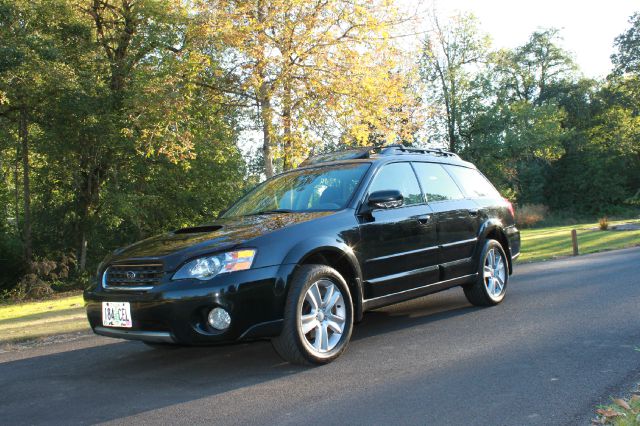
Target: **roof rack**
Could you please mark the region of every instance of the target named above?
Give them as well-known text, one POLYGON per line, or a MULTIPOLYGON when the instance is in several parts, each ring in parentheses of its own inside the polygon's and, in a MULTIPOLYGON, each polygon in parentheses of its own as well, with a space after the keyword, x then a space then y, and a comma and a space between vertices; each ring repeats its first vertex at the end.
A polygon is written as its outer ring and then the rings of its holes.
POLYGON ((402 154, 423 154, 441 156, 447 157, 460 158, 457 154, 437 148, 419 148, 407 147, 401 144, 396 144, 377 147, 371 146, 352 148, 311 156, 301 163, 299 167, 327 162, 354 159, 364 159, 369 158, 373 154, 378 154, 382 156, 402 154))

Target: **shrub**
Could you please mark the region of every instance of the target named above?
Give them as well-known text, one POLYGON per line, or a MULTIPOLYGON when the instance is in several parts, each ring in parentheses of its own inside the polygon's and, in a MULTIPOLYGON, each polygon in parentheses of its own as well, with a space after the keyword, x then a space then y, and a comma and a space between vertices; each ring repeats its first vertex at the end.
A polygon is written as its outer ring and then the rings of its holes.
POLYGON ((10 291, 27 271, 27 266, 23 259, 23 247, 19 237, 10 233, 6 233, 0 232, 0 292, 6 293, 10 291))
POLYGON ((525 204, 516 208, 516 223, 520 226, 524 228, 530 227, 544 220, 549 212, 547 206, 540 204, 525 204))
POLYGON ((57 285, 62 280, 68 279, 71 267, 75 265, 75 256, 71 255, 61 255, 58 261, 47 259, 41 259, 32 261, 28 266, 28 271, 19 281, 15 288, 8 295, 14 299, 39 299, 51 295, 54 291, 53 287, 57 285))
POLYGON ((600 230, 607 230, 609 226, 609 222, 607 216, 600 218, 599 221, 598 220, 600 230))
POLYGON ((630 205, 636 205, 636 206, 640 205, 640 189, 638 189, 638 191, 631 197, 625 200, 625 204, 626 203, 630 205))

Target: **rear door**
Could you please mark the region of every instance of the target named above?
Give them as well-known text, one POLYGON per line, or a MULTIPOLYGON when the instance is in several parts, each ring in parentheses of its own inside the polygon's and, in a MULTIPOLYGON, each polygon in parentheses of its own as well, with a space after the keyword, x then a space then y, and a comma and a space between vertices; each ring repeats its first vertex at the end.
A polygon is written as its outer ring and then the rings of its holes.
POLYGON ((424 162, 415 162, 414 166, 429 205, 434 212, 439 246, 439 261, 441 269, 440 280, 447 280, 474 273, 475 269, 472 258, 477 242, 477 234, 479 225, 477 205, 471 200, 466 199, 461 189, 441 164, 424 162))
POLYGON ((494 210, 503 206, 502 197, 488 179, 476 169, 467 167, 451 165, 444 165, 445 168, 454 179, 465 195, 466 199, 473 203, 471 209, 475 209, 476 215, 474 226, 478 227, 490 217, 498 216, 499 212, 494 210))
POLYGON ((363 260, 363 272, 365 284, 365 299, 371 299, 404 291, 436 282, 439 276, 438 271, 437 236, 431 210, 424 200, 415 174, 409 162, 399 162, 384 165, 375 175, 367 191, 365 204, 369 194, 382 190, 399 190, 404 196, 404 205, 396 208, 374 210, 371 214, 360 217, 361 242, 356 249, 363 260))

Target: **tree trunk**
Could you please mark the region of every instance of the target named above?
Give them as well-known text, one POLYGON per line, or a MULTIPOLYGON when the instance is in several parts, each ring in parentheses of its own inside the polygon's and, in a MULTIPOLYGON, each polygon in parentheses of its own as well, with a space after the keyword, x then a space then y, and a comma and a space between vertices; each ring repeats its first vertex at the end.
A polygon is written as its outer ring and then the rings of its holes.
POLYGON ((272 141, 272 116, 271 101, 268 92, 268 84, 264 81, 260 88, 260 100, 259 98, 260 112, 262 121, 263 139, 263 146, 264 168, 266 177, 269 178, 273 176, 273 164, 272 141))
POLYGON ((449 151, 455 153, 457 149, 457 144, 455 130, 455 124, 451 120, 448 125, 449 141, 449 151))
POLYGON ((87 237, 90 227, 90 222, 91 208, 95 198, 95 193, 97 185, 95 173, 95 169, 90 159, 84 158, 81 162, 81 166, 84 170, 82 186, 79 192, 80 202, 80 217, 78 246, 78 270, 83 273, 86 269, 87 263, 87 255, 88 241, 87 237))
POLYGON ((458 140, 456 132, 457 116, 457 92, 456 88, 455 81, 450 81, 450 113, 448 118, 449 134, 449 151, 455 153, 457 152, 458 146, 458 140))
POLYGON ((32 233, 31 216, 30 181, 29 176, 30 172, 29 159, 28 134, 28 118, 26 108, 20 109, 19 128, 19 136, 21 143, 21 154, 23 170, 23 189, 24 215, 23 234, 24 252, 25 262, 30 263, 32 259, 32 233))
MULTIPOLYGON (((271 94, 270 92, 271 88, 266 76, 266 67, 264 61, 259 61, 257 69, 261 80, 257 96, 258 105, 260 109, 260 114, 262 123, 263 137, 263 148, 264 170, 267 178, 272 177, 274 173, 273 166, 273 155, 272 151, 273 141, 272 119, 271 94)), ((265 21, 265 6, 261 0, 259 0, 255 3, 257 19, 258 23, 262 25, 265 21)))
POLYGON ((80 256, 78 264, 78 270, 83 273, 86 269, 87 250, 88 246, 88 241, 86 236, 86 232, 83 228, 81 235, 81 239, 80 256))
POLYGON ((283 164, 283 169, 288 170, 294 167, 293 162, 294 158, 293 146, 292 123, 291 119, 292 109, 292 103, 291 88, 285 84, 283 100, 283 131, 284 135, 283 142, 284 159, 283 164))
POLYGON ((16 153, 14 167, 13 171, 14 187, 14 197, 15 219, 15 225, 18 236, 22 234, 22 232, 18 218, 20 217, 20 210, 19 203, 20 205, 19 192, 19 173, 20 153, 20 149, 19 144, 16 148, 16 153))

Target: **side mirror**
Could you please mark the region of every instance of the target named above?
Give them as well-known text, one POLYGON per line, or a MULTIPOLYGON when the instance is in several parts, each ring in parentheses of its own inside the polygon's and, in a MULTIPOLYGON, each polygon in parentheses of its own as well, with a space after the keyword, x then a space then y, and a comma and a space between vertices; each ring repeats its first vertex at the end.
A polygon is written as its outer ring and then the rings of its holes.
POLYGON ((398 207, 402 206, 404 204, 404 200, 403 196, 401 192, 397 190, 383 190, 379 191, 376 191, 369 195, 368 199, 367 204, 371 209, 386 209, 398 207))

